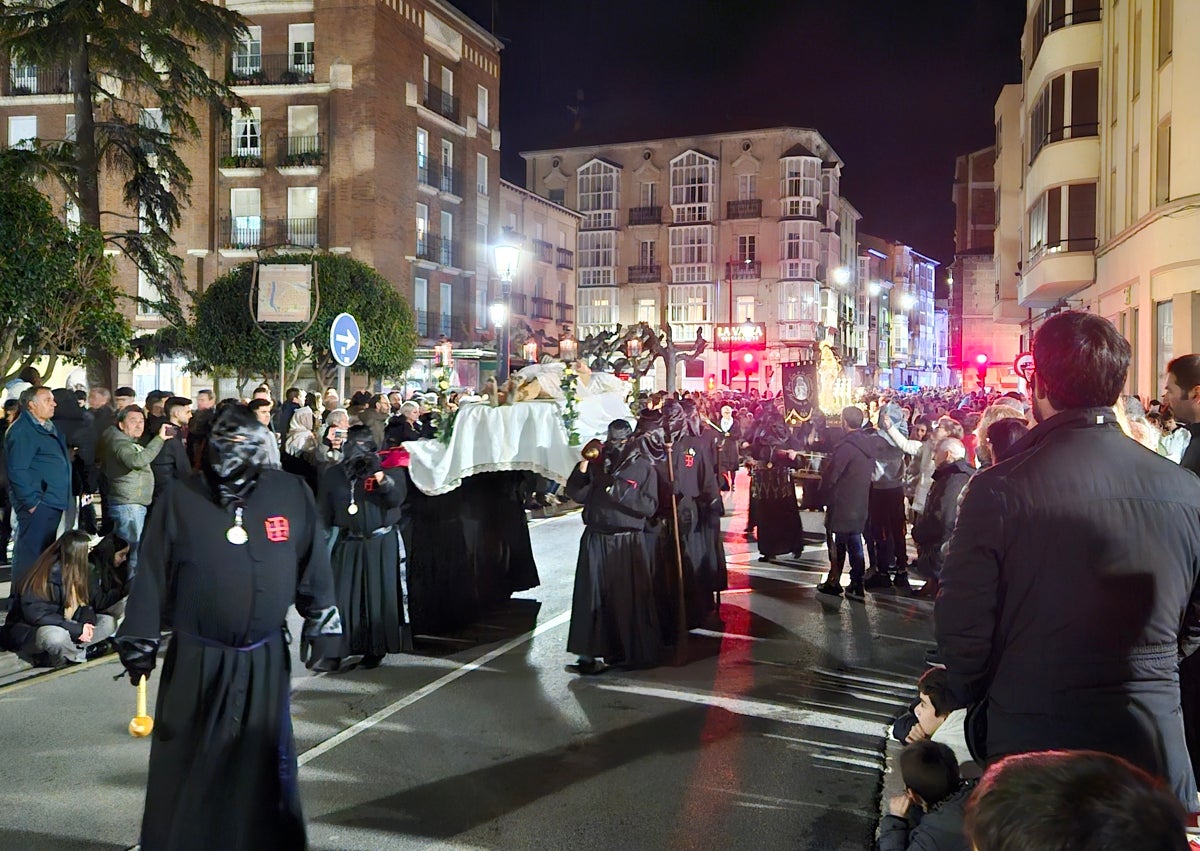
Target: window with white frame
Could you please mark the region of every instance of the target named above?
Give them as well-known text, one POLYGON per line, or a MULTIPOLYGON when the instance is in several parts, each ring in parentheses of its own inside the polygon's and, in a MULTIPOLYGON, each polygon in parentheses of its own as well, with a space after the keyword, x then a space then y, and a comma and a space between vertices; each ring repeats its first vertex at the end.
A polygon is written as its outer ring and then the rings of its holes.
POLYGON ((81 222, 79 206, 73 201, 68 200, 65 204, 64 213, 66 224, 73 231, 78 231, 81 222))
POLYGON ((833 289, 824 288, 819 291, 819 316, 818 321, 828 327, 836 329, 839 325, 839 317, 838 312, 839 302, 838 295, 833 289))
POLYGON ((236 157, 243 157, 261 160, 263 155, 262 149, 261 126, 261 108, 254 107, 249 109, 235 111, 232 120, 232 155, 236 157))
POLYGON ((804 157, 788 157, 781 160, 782 178, 781 196, 782 216, 815 216, 820 192, 820 161, 814 158, 804 157))
POLYGON ((428 279, 424 277, 414 277, 414 294, 412 306, 416 317, 418 335, 427 337, 430 333, 428 326, 428 279))
POLYGON ((477 190, 480 195, 484 196, 488 196, 488 159, 486 155, 482 154, 477 154, 477 190))
POLYGON ((490 316, 490 307, 488 281, 486 275, 480 274, 475 279, 474 299, 475 329, 486 329, 490 316))
POLYGON ((453 96, 454 90, 454 73, 452 69, 442 65, 441 72, 441 89, 446 96, 453 96))
POLYGON ((735 298, 736 303, 734 316, 731 318, 731 322, 737 323, 738 322, 755 321, 755 315, 756 297, 752 295, 742 295, 735 298))
POLYGON ((756 235, 739 235, 737 238, 737 262, 753 261, 757 259, 756 250, 756 235))
POLYGON ((652 266, 656 264, 656 240, 642 240, 639 244, 639 265, 644 266, 652 266))
POLYGON ((780 225, 780 275, 782 279, 816 279, 819 260, 819 224, 814 221, 782 221, 780 225))
POLYGON ((291 245, 311 247, 318 244, 317 224, 318 204, 318 191, 316 187, 288 187, 287 243, 291 245))
POLYGON ((657 326, 660 320, 657 303, 655 299, 651 298, 638 298, 636 306, 637 310, 636 317, 636 322, 657 326))
POLYGON ((618 290, 614 287, 582 287, 577 290, 576 322, 580 327, 580 334, 584 336, 586 329, 593 328, 607 328, 618 324, 618 290))
POLYGON ((288 33, 291 57, 290 61, 292 70, 307 74, 313 73, 315 66, 315 27, 313 23, 303 23, 299 24, 289 24, 288 33))
POLYGON ((453 334, 452 322, 453 286, 451 282, 441 282, 440 287, 439 312, 439 334, 449 337, 453 334))
POLYGON ((452 267, 457 265, 454 255, 453 228, 454 230, 453 213, 446 211, 440 211, 440 219, 441 237, 439 262, 443 265, 452 267))
POLYGON ((584 214, 583 228, 588 229, 615 227, 617 211, 619 207, 619 168, 598 160, 594 160, 579 169, 577 173, 579 212, 584 214))
POLYGON ((689 283, 713 280, 712 266, 713 250, 713 225, 691 225, 684 227, 672 227, 669 232, 670 240, 669 257, 673 283, 689 283))
POLYGON ((753 173, 738 175, 738 200, 752 200, 757 198, 757 175, 753 173))
POLYGON ((429 225, 429 209, 427 205, 422 203, 417 203, 416 208, 415 225, 417 244, 417 257, 425 257, 428 251, 427 240, 429 225))
POLYGON ((714 296, 714 286, 710 284, 690 284, 686 285, 672 285, 668 287, 668 323, 675 325, 692 325, 712 322, 712 311, 714 296))
POLYGON ((235 78, 248 76, 260 72, 262 68, 262 53, 261 26, 250 26, 245 28, 245 35, 233 46, 232 63, 233 74, 235 78))
POLYGON ((417 133, 417 165, 421 182, 425 182, 428 178, 429 136, 428 131, 418 128, 417 133))
POLYGON ((76 141, 76 116, 72 113, 68 113, 65 117, 65 123, 64 140, 70 142, 76 141))
POLYGON ((31 149, 37 138, 37 115, 27 116, 8 116, 8 147, 31 149))
POLYGON ((138 294, 137 315, 143 317, 155 317, 160 316, 160 312, 153 305, 162 301, 161 292, 150 280, 145 271, 139 268, 138 273, 138 294))
POLYGON ((816 322, 817 315, 818 286, 816 282, 806 281, 781 281, 778 286, 779 296, 778 317, 779 321, 795 322, 800 321, 816 322))
POLYGON ((644 181, 640 183, 639 194, 639 206, 644 207, 653 207, 657 206, 657 183, 652 181, 644 181))
POLYGON ((249 247, 258 246, 261 242, 262 230, 261 201, 260 188, 232 188, 230 198, 231 231, 229 243, 232 247, 249 247))
POLYGON ((891 315, 891 344, 893 357, 903 357, 907 358, 910 348, 909 321, 908 314, 902 311, 891 315))
POLYGON ((716 161, 695 151, 688 151, 671 161, 671 203, 674 223, 709 222, 713 220, 712 205, 714 190, 716 161))
POLYGON ((580 286, 602 286, 614 284, 615 251, 616 235, 615 231, 600 231, 588 232, 579 232, 578 241, 579 250, 577 260, 580 286))
POLYGON ((484 127, 490 127, 489 114, 489 91, 484 85, 477 85, 477 113, 476 115, 478 124, 484 127))

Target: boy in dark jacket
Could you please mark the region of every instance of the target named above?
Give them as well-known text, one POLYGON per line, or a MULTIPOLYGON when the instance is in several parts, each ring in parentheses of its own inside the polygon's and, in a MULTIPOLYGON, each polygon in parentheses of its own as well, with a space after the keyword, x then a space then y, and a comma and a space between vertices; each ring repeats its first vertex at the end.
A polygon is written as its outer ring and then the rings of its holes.
POLYGON ((925 510, 912 528, 912 537, 918 549, 917 564, 929 581, 913 595, 931 599, 936 596, 943 559, 943 547, 953 531, 957 517, 959 499, 962 491, 975 471, 965 460, 966 452, 964 444, 956 438, 946 438, 938 442, 934 454, 935 471, 933 475, 933 483, 926 501, 925 510))
POLYGON ((876 851, 970 851, 964 832, 964 811, 974 784, 960 780, 957 760, 949 746, 924 739, 907 746, 900 755, 900 768, 906 791, 889 801, 889 814, 882 819, 876 851), (914 804, 917 809, 916 817, 910 818, 914 804))

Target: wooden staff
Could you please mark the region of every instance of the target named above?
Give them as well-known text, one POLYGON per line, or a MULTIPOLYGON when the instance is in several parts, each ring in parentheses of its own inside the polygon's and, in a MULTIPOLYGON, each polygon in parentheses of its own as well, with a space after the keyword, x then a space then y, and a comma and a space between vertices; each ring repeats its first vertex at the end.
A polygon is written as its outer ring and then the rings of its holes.
POLYGON ((673 466, 673 443, 665 443, 668 478, 670 485, 674 551, 677 583, 676 608, 676 642, 674 656, 674 665, 683 665, 687 660, 687 638, 688 634, 684 588, 684 580, 679 526, 678 503, 675 487, 675 480, 673 466))
POLYGON ((153 731, 154 719, 147 714, 147 680, 144 674, 137 684, 137 695, 136 714, 129 724, 129 734, 134 737, 146 737, 153 731))

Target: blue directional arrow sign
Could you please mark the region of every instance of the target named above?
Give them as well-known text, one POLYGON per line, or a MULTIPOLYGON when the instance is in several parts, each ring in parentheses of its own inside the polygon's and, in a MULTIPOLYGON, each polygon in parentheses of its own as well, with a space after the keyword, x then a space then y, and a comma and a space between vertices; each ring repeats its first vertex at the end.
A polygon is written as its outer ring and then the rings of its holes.
POLYGON ((341 313, 334 320, 330 328, 329 342, 331 354, 338 365, 348 368, 354 364, 360 352, 361 346, 361 336, 358 324, 353 316, 347 313, 341 313))

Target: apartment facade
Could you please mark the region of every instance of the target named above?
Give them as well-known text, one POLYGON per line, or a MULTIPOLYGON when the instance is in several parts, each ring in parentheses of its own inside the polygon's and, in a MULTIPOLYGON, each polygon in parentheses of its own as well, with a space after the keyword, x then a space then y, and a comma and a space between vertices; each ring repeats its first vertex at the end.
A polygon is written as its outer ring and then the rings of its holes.
MULTIPOLYGON (((283 247, 346 254, 374 266, 409 300, 415 310, 422 355, 444 335, 477 361, 463 365, 463 383, 476 381, 487 325, 490 257, 499 200, 499 41, 448 3, 432 0, 229 0, 224 4, 246 15, 252 23, 247 36, 212 74, 224 76, 248 105, 226 121, 204 115, 201 138, 181 152, 193 176, 190 203, 175 237, 189 287, 199 289, 234 266, 283 247)), ((30 138, 68 138, 73 122, 69 79, 54 71, 9 62, 0 71, 0 110, 10 146, 30 138)), ((181 384, 181 362, 121 366, 120 380, 140 390, 181 384)), ((147 283, 124 258, 118 258, 119 278, 128 293, 155 298, 147 283)), ((159 316, 130 306, 138 329, 151 329, 163 323, 159 316)), ((120 187, 104 185, 103 208, 120 209, 120 187)), ((141 120, 160 123, 152 104, 145 104, 141 120)))
MULTIPOLYGON (((1152 398, 1162 393, 1166 364, 1174 355, 1200 350, 1200 219, 1192 214, 1200 197, 1200 160, 1191 155, 1200 140, 1200 95, 1187 83, 1200 73, 1200 5, 1173 0, 1132 0, 1104 3, 1097 0, 1030 0, 1023 46, 1024 77, 1018 107, 1011 87, 1006 87, 996 105, 1000 158, 1001 220, 997 262, 1020 273, 1016 302, 1025 311, 1022 326, 1024 344, 1043 318, 1065 308, 1090 310, 1111 319, 1131 343, 1135 354, 1127 389, 1152 398), (1019 238, 1014 240, 1009 205, 1020 212, 1019 238), (1022 138, 1015 140, 1013 122, 1018 124, 1022 138)), ((1015 317, 1008 291, 1002 286, 995 314, 1015 317)))
POLYGON ((500 183, 499 238, 522 246, 522 257, 512 284, 509 306, 510 349, 515 365, 535 362, 544 354, 558 355, 558 349, 547 340, 558 340, 565 331, 574 334, 576 293, 575 248, 583 215, 502 179, 500 183))
POLYGON ((996 252, 998 190, 996 175, 997 147, 993 145, 957 158, 952 199, 956 208, 955 257, 949 278, 949 365, 956 384, 971 388, 983 383, 989 386, 1016 386, 1012 366, 1020 350, 1020 324, 996 322, 995 306, 1000 296, 1000 273, 996 252))
MULTIPOLYGON (((679 364, 678 386, 686 390, 722 385, 780 391, 781 364, 814 362, 821 342, 829 339, 845 364, 857 364, 862 336, 857 314, 858 274, 856 229, 860 215, 839 193, 843 161, 815 129, 783 128, 526 152, 526 189, 583 214, 577 242, 577 334, 581 336, 639 322, 670 327, 675 341, 690 343, 700 333, 711 344, 700 362, 679 364)), ((654 386, 665 386, 665 376, 654 374, 654 386)))

